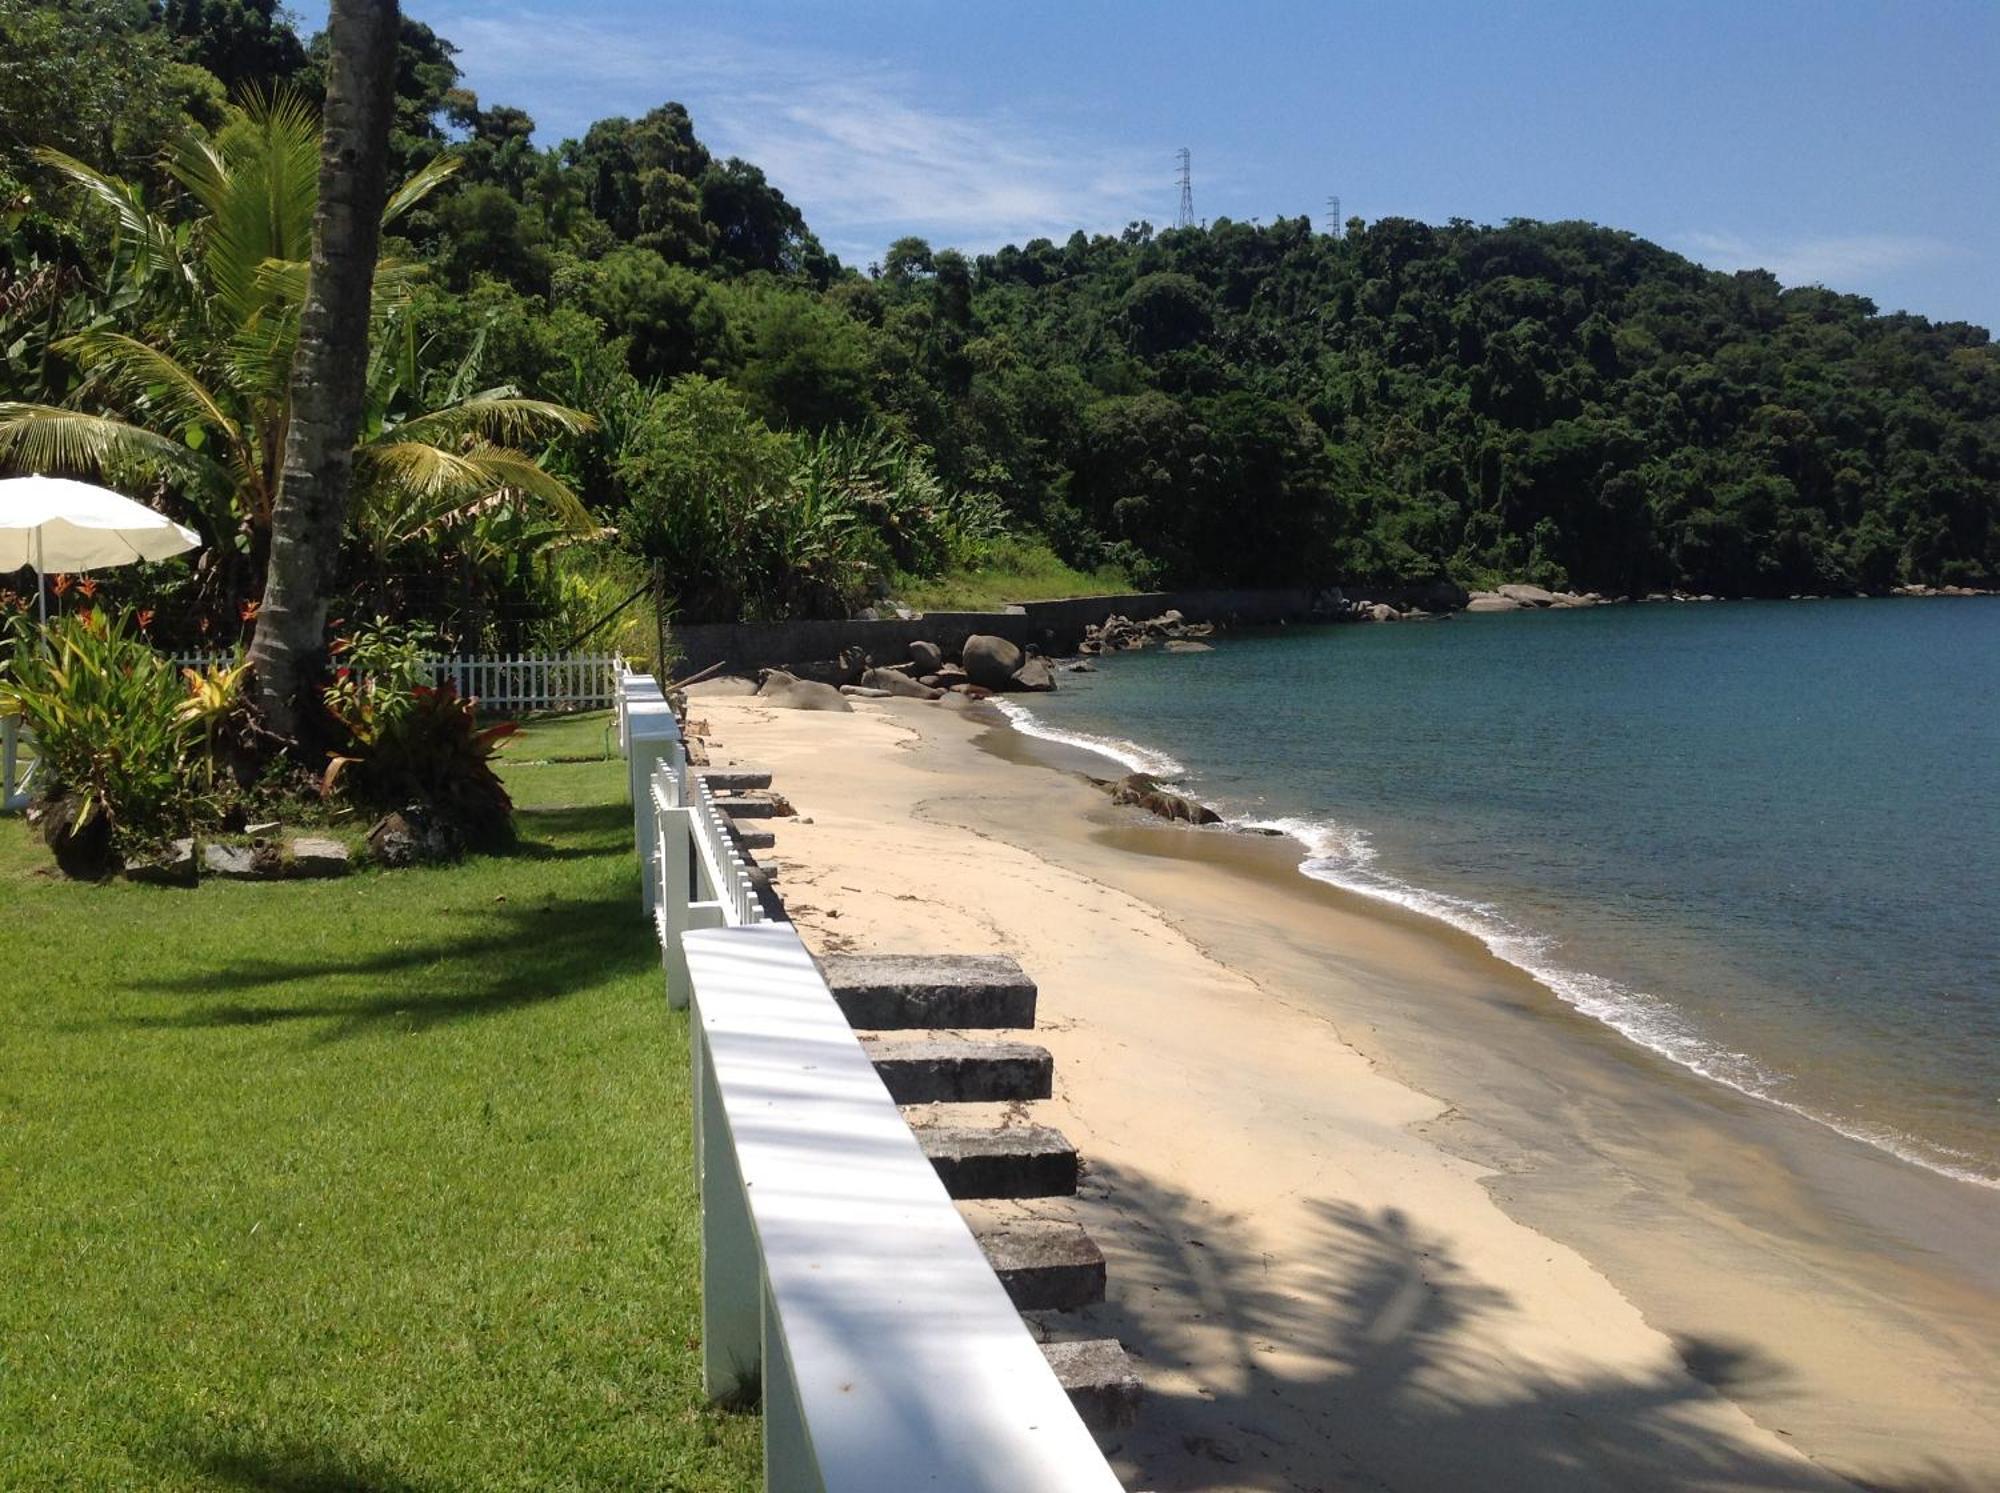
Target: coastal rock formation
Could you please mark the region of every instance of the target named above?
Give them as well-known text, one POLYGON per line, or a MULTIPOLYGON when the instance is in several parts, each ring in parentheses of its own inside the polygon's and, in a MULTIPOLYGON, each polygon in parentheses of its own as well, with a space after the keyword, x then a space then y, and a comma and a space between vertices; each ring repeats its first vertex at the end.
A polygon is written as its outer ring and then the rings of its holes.
POLYGON ((1162 786, 1149 774, 1136 772, 1116 781, 1091 780, 1110 793, 1114 803, 1143 808, 1161 818, 1198 825, 1220 823, 1220 816, 1206 805, 1162 786))
POLYGON ((938 673, 944 664, 944 657, 941 649, 935 643, 919 640, 909 644, 910 660, 915 673, 920 676, 938 673))
POLYGON ((1014 676, 1027 660, 1021 648, 1009 640, 986 634, 975 634, 967 639, 961 653, 961 664, 971 683, 990 690, 1003 691, 1012 686, 1014 676))
POLYGON ((766 670, 761 674, 757 698, 776 708, 841 712, 851 713, 852 707, 835 686, 801 679, 783 670, 766 670))
POLYGON ((872 668, 863 673, 859 682, 860 687, 882 692, 891 696, 929 700, 937 698, 938 690, 924 685, 908 675, 892 669, 872 668))
POLYGON ((1029 657, 1012 675, 1010 683, 1012 688, 1032 692, 1046 692, 1055 689, 1055 683, 1048 665, 1040 657, 1029 657))
POLYGON ((1195 639, 1175 638, 1168 641, 1165 645, 1165 651, 1169 653, 1192 653, 1213 651, 1212 645, 1195 639))
POLYGON ((1144 648, 1155 642, 1206 638, 1214 632, 1213 623, 1188 623, 1180 611, 1171 609, 1153 618, 1139 623, 1114 613, 1101 624, 1086 627, 1081 653, 1096 654, 1144 648))

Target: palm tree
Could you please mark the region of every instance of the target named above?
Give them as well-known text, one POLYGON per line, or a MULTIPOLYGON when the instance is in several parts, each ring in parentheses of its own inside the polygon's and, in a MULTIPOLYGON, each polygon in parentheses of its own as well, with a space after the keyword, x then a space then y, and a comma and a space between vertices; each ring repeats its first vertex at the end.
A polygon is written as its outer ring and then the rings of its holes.
MULTIPOLYGON (((0 401, 0 462, 17 468, 97 476, 129 490, 150 487, 179 496, 207 542, 207 578, 215 605, 260 594, 293 404, 289 376, 299 342, 321 141, 320 123, 308 103, 282 95, 250 98, 214 140, 184 139, 170 154, 168 170, 201 211, 191 223, 176 223, 149 208, 136 188, 51 150, 39 154, 110 209, 116 224, 114 275, 141 288, 132 329, 92 328, 56 344, 88 374, 71 407, 0 401)), ((418 268, 387 258, 376 265, 365 324, 372 324, 374 354, 353 463, 355 524, 370 540, 408 539, 467 510, 525 509, 567 536, 589 535, 597 529, 573 492, 518 446, 592 426, 589 417, 556 404, 520 398, 512 388, 476 389, 460 370, 434 408, 424 408, 409 298, 418 268)), ((450 175, 456 163, 442 158, 412 176, 389 195, 380 222, 391 225, 450 175)))

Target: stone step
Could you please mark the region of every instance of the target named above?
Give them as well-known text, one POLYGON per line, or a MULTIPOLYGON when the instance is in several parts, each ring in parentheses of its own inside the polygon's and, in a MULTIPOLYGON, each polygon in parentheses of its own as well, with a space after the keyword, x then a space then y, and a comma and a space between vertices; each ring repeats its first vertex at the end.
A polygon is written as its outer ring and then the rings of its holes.
POLYGON ((745 791, 770 789, 773 775, 767 771, 736 767, 704 767, 696 769, 697 776, 715 793, 740 793, 745 791))
POLYGON ((1099 1431, 1127 1428, 1136 1422, 1143 1385, 1121 1345, 1114 1338, 1042 1344, 1042 1352, 1087 1426, 1099 1431))
POLYGON ((1105 1257, 1080 1224, 1062 1220, 1012 1219, 972 1224, 974 1235, 1016 1307, 1023 1311, 1070 1310, 1103 1300, 1106 1284, 1105 1257))
POLYGON ((735 818, 726 818, 724 824, 736 843, 745 850, 769 849, 775 846, 775 835, 771 829, 759 827, 752 827, 735 818))
POLYGON ((777 816, 778 806, 771 799, 734 794, 718 794, 711 799, 716 809, 725 815, 740 819, 763 819, 777 816))
POLYGON ((1078 1179, 1078 1155, 1073 1145, 1057 1130, 1037 1125, 1000 1128, 943 1125, 912 1127, 922 1150, 944 1182, 948 1194, 955 1199, 988 1199, 1074 1195, 1078 1179))
POLYGON ((950 1102, 970 1103, 1044 1099, 1051 1097, 1053 1060, 1046 1048, 1018 1041, 943 1037, 908 1041, 868 1039, 863 1043, 896 1104, 902 1105, 950 1102))
POLYGON ((850 1025, 860 1030, 1030 1028, 1035 1022, 1036 986, 1014 959, 1004 956, 941 955, 824 955, 820 960, 822 974, 850 1025))

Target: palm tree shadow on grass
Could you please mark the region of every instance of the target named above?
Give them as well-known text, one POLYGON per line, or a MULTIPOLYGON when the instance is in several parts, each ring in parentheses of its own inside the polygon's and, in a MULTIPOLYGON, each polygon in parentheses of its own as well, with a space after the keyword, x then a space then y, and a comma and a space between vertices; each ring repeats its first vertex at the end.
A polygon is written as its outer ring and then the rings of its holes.
POLYGON ((1312 1204, 1312 1234, 1297 1245, 1308 1288, 1275 1284, 1264 1255, 1231 1240, 1225 1219, 1183 1191, 1131 1170, 1099 1165, 1092 1175, 1108 1187, 1118 1246, 1138 1250, 1138 1261, 1113 1264, 1134 1301, 1156 1288, 1197 1296, 1200 1315, 1176 1318, 1104 1308, 1098 1325, 1118 1334, 1145 1365, 1211 1361, 1221 1331, 1225 1363, 1202 1372, 1203 1395, 1154 1397, 1131 1443, 1146 1486, 1162 1490, 1459 1487, 1490 1493, 1583 1493, 1602 1489, 1815 1490, 1868 1488, 1880 1493, 1968 1493, 1977 1483, 1940 1463, 1856 1482, 1713 1432, 1713 1395, 1755 1389, 1764 1397, 1783 1391, 1788 1371, 1747 1346, 1709 1338, 1676 1341, 1682 1365, 1647 1373, 1557 1377, 1533 1365, 1497 1361, 1475 1324, 1516 1308, 1508 1294, 1480 1280, 1449 1246, 1394 1208, 1372 1212, 1334 1199, 1312 1204), (1333 1304, 1322 1320, 1306 1316, 1307 1302, 1333 1304))
POLYGON ((192 1465, 212 1485, 254 1493, 440 1493, 443 1485, 417 1480, 370 1465, 351 1456, 297 1442, 285 1441, 251 1445, 236 1441, 226 1444, 204 1443, 185 1432, 170 1443, 162 1459, 177 1467, 192 1465))
POLYGON ((135 985, 134 994, 266 993, 275 999, 215 1001, 173 1013, 113 1018, 111 1025, 157 1030, 329 1022, 312 1040, 337 1041, 387 1027, 410 1032, 556 1000, 613 979, 659 967, 659 956, 638 916, 636 895, 538 906, 500 905, 468 918, 457 935, 345 959, 316 960, 248 959, 192 977, 135 985))

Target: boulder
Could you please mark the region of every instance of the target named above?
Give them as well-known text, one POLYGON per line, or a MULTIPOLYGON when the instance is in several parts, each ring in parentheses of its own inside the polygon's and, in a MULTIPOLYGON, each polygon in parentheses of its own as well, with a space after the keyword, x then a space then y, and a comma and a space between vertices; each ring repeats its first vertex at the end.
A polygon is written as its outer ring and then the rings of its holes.
POLYGON ((955 664, 945 664, 935 671, 936 687, 947 690, 956 684, 970 682, 963 668, 955 664))
POLYGON ((198 866, 192 837, 175 840, 156 856, 135 864, 127 863, 124 873, 127 880, 144 884, 179 887, 193 887, 197 882, 198 866))
POLYGON ((853 698, 876 699, 890 698, 891 694, 887 690, 858 685, 841 685, 839 689, 840 694, 853 698))
POLYGON ((1013 677, 1027 660, 1021 648, 1009 640, 990 635, 976 634, 967 639, 961 654, 961 664, 971 683, 990 690, 1004 690, 1010 687, 1013 677))
POLYGON ((1513 598, 1495 593, 1473 593, 1464 610, 1471 613, 1509 612, 1523 609, 1523 603, 1513 598))
POLYGON ((203 865, 208 874, 232 880, 263 880, 276 878, 282 871, 282 859, 277 846, 267 841, 259 840, 247 845, 231 845, 209 844, 203 848, 203 865))
POLYGON ((864 673, 859 681, 860 687, 882 691, 886 694, 903 698, 936 699, 938 691, 922 684, 908 675, 891 669, 873 668, 864 673))
POLYGON ((944 663, 943 651, 934 643, 919 640, 909 644, 910 659, 918 675, 937 674, 944 663))
POLYGON ((1135 772, 1115 782, 1104 784, 1115 803, 1143 808, 1162 818, 1199 825, 1218 823, 1221 816, 1197 801, 1163 787, 1149 774, 1135 772))
POLYGON ((1207 643, 1187 638, 1171 639, 1165 645, 1165 651, 1169 653, 1194 653, 1214 651, 1213 646, 1207 643))
POLYGON ((1047 663, 1039 657, 1030 657, 1013 674, 1010 683, 1010 688, 1032 692, 1046 692, 1054 690, 1055 684, 1047 663))
POLYGON ((1531 607, 1546 607, 1555 603, 1555 594, 1542 587, 1524 584, 1509 584, 1498 587, 1498 594, 1531 607))
POLYGON ((1375 603, 1368 607, 1368 619, 1377 622, 1388 622, 1400 620, 1400 615, 1395 608, 1384 603, 1375 603))
POLYGON ((313 878, 342 876, 350 869, 350 851, 343 842, 327 837, 296 837, 289 845, 291 871, 295 876, 313 878))
POLYGON ((371 855, 381 864, 392 868, 448 861, 456 858, 463 852, 463 841, 454 829, 419 806, 411 805, 385 816, 369 829, 365 839, 371 855))
POLYGON ((814 681, 801 680, 784 670, 767 670, 761 675, 757 698, 776 708, 841 712, 851 712, 852 707, 835 686, 814 681))
POLYGON ((76 798, 66 797, 49 802, 42 815, 40 825, 44 840, 64 875, 75 879, 96 880, 111 874, 116 868, 117 860, 108 816, 100 811, 83 820, 76 798))

